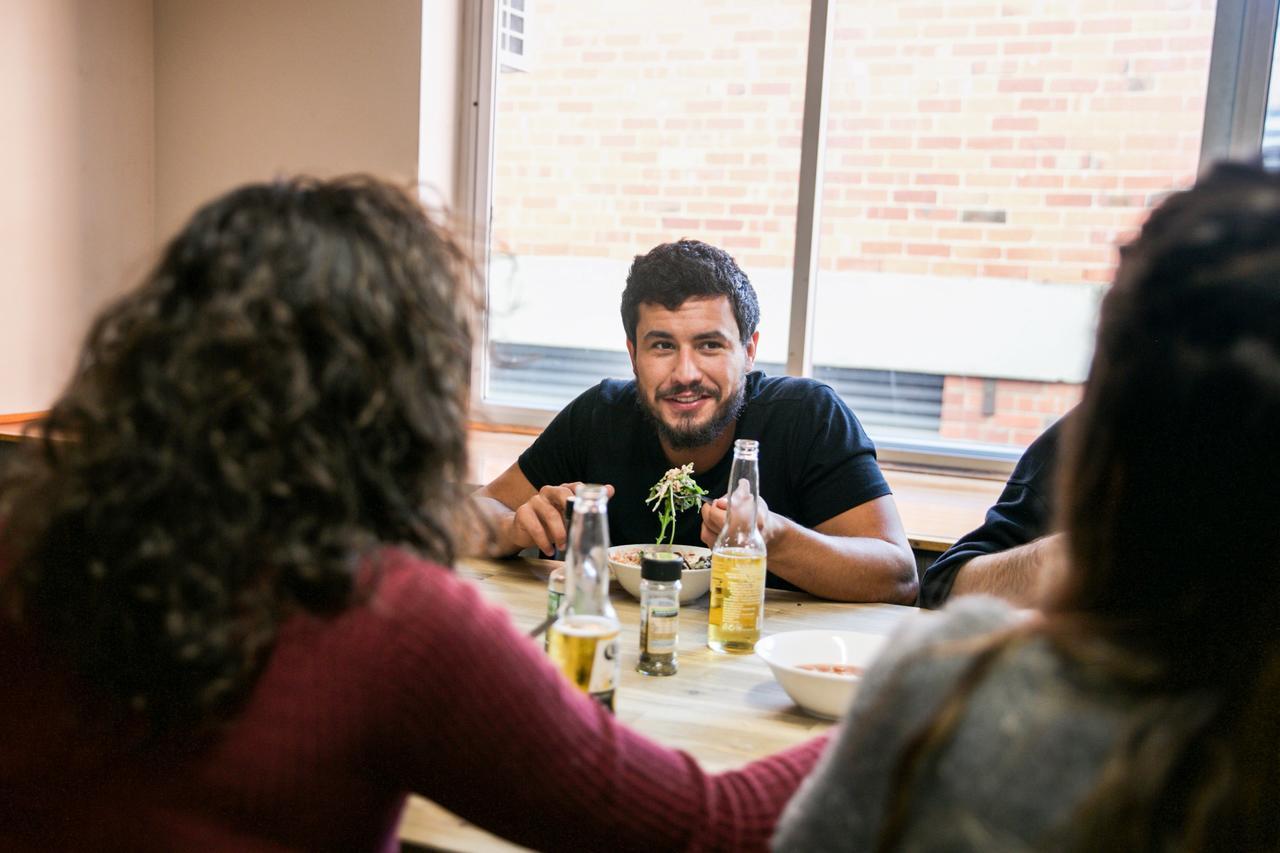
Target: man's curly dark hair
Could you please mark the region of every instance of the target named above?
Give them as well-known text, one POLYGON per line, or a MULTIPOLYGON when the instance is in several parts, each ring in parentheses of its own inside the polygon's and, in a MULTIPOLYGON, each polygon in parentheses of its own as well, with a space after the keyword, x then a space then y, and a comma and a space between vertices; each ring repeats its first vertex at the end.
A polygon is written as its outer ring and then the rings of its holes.
POLYGON ((352 602, 363 559, 383 544, 402 544, 447 565, 454 557, 453 513, 465 468, 465 425, 473 302, 459 287, 467 279, 465 254, 409 194, 370 177, 300 179, 246 186, 203 206, 175 238, 141 286, 107 309, 91 327, 72 381, 25 448, 8 464, 0 487, 9 573, 2 591, 7 612, 60 652, 89 683, 161 729, 206 724, 233 710, 254 680, 282 620, 292 612, 334 613, 352 602))
POLYGON ((658 245, 645 254, 636 256, 629 272, 621 301, 621 314, 628 341, 635 344, 640 305, 647 303, 659 305, 669 310, 675 310, 688 299, 725 296, 729 301, 744 345, 748 342, 758 325, 760 313, 756 294, 748 278, 728 252, 698 240, 682 239, 676 242, 658 245))

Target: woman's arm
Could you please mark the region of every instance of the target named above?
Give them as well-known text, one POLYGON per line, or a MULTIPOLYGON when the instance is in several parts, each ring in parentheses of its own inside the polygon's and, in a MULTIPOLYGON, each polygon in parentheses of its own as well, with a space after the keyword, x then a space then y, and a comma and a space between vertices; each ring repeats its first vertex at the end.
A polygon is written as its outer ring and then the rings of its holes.
POLYGON ((485 602, 471 585, 434 566, 421 564, 406 571, 389 571, 377 597, 389 603, 391 625, 383 668, 386 684, 384 741, 388 761, 403 784, 475 824, 524 845, 540 849, 764 849, 785 803, 816 761, 825 739, 821 738, 729 773, 705 774, 691 756, 660 746, 631 730, 560 676, 537 645, 514 628, 505 612, 485 602))

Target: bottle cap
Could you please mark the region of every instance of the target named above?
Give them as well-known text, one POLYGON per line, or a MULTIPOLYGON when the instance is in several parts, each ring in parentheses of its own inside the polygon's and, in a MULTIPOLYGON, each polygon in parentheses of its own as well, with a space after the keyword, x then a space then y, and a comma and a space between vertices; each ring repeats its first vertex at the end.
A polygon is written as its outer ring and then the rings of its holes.
POLYGON ((679 581, 685 562, 680 555, 673 553, 658 553, 650 554, 646 553, 642 558, 641 575, 642 579, 663 582, 679 581))
POLYGON ((566 500, 563 519, 566 533, 566 542, 565 549, 555 548, 552 555, 552 559, 557 560, 564 560, 566 556, 566 552, 568 548, 569 537, 571 533, 574 514, 575 498, 571 497, 566 500))

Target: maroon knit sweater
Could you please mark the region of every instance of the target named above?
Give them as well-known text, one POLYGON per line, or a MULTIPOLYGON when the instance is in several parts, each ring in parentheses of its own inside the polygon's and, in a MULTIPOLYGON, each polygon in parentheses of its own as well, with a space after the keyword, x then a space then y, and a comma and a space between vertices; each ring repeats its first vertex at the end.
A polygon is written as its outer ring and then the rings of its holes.
POLYGON ((765 847, 781 808, 821 752, 821 738, 734 772, 707 776, 688 755, 658 746, 630 730, 560 677, 535 644, 515 629, 507 616, 447 570, 395 550, 382 554, 383 573, 371 599, 332 619, 299 616, 284 624, 270 659, 242 710, 224 732, 201 749, 144 748, 86 714, 72 679, 46 659, 31 640, 0 626, 0 849, 394 850, 397 824, 407 792, 418 792, 478 825, 522 844, 541 849, 752 849, 765 847))

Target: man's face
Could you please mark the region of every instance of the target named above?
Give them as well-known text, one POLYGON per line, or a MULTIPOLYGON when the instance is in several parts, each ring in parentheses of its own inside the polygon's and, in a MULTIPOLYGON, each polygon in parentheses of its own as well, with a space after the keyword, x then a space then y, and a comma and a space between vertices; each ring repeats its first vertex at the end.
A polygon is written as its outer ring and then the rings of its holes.
POLYGON ((657 427, 661 436, 672 448, 685 449, 711 444, 735 420, 743 404, 745 377, 754 364, 758 332, 743 346, 728 297, 690 298, 673 311, 656 304, 640 304, 634 343, 628 342, 640 402, 657 427))

